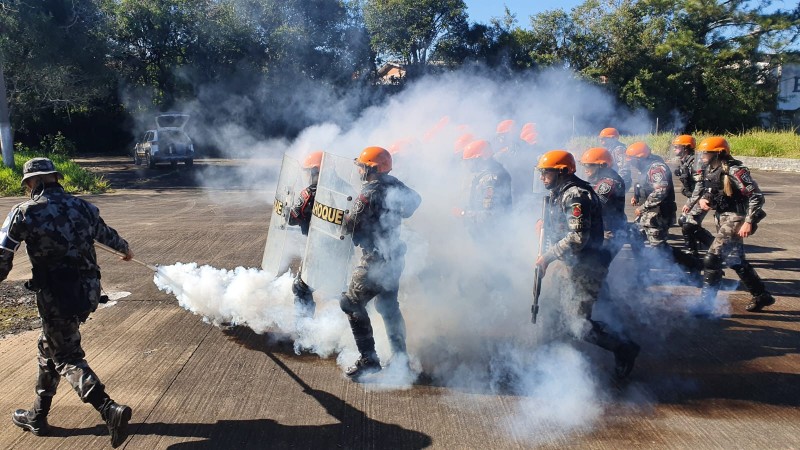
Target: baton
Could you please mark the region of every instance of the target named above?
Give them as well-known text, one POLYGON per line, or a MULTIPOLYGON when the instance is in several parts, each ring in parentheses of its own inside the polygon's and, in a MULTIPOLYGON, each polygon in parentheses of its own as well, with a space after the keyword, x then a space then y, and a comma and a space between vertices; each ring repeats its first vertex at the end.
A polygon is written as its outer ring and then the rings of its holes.
MULTIPOLYGON (((126 254, 118 251, 99 242, 95 241, 95 246, 100 249, 105 251, 124 258, 126 254)), ((130 261, 134 262, 155 272, 158 272, 158 268, 155 266, 136 259, 137 258, 131 258, 130 261)))

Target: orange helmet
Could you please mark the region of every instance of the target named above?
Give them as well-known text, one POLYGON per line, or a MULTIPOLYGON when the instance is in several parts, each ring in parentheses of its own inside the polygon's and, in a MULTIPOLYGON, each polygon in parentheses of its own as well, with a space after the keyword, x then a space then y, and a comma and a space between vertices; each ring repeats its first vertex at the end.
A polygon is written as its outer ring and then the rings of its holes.
POLYGON ((600 139, 601 138, 619 138, 619 133, 617 129, 615 128, 603 128, 599 134, 600 139))
POLYGON ((673 138, 672 145, 679 145, 688 147, 692 149, 696 148, 696 142, 695 138, 690 135, 680 135, 673 138))
POLYGON ((315 169, 319 170, 321 165, 323 155, 323 151, 314 151, 307 156, 304 161, 302 165, 303 169, 315 169))
POLYGON ((387 173, 392 170, 392 157, 388 150, 381 147, 373 146, 364 149, 356 160, 355 159, 356 164, 364 166, 375 170, 379 173, 387 173))
POLYGON ((536 131, 532 129, 522 134, 521 133, 520 139, 530 145, 533 145, 537 143, 537 139, 538 135, 536 131))
POLYGON ((493 151, 489 142, 485 140, 475 140, 468 144, 464 150, 463 155, 464 160, 480 158, 483 159, 488 159, 493 155, 493 151))
POLYGON ((499 134, 505 133, 509 132, 514 125, 515 121, 511 119, 507 119, 507 120, 502 121, 497 125, 496 132, 499 134))
POLYGON ((699 152, 710 152, 725 154, 730 154, 730 147, 726 139, 718 136, 712 136, 702 140, 697 148, 699 152))
POLYGON ((571 153, 565 150, 552 150, 547 152, 540 157, 536 168, 542 170, 549 169, 553 169, 565 171, 570 174, 574 173, 576 169, 575 159, 571 153))
POLYGON ((524 134, 529 131, 535 131, 536 127, 536 123, 529 122, 524 124, 521 130, 521 134, 524 134))
POLYGON ((457 153, 462 153, 469 143, 476 139, 472 133, 464 133, 455 141, 454 146, 454 151, 457 153))
POLYGON ((651 149, 645 142, 639 141, 628 146, 626 152, 626 156, 630 158, 648 158, 651 154, 651 149))
POLYGON ((593 164, 611 166, 613 165, 613 160, 612 156, 609 151, 605 148, 601 147, 594 147, 585 151, 582 156, 580 162, 583 164, 593 164))

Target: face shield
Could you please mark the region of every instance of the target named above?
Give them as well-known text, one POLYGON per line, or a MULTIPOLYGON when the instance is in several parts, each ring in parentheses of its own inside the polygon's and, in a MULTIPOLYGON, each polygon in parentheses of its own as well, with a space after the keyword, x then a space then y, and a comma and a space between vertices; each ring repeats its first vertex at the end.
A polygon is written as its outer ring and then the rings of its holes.
POLYGON ((584 172, 586 176, 589 180, 591 180, 596 177, 596 176, 602 165, 598 164, 583 163, 582 165, 584 169, 584 172))
POLYGON ((557 187, 560 176, 561 171, 559 169, 543 168, 538 169, 539 174, 539 178, 542 182, 545 188, 549 190, 555 189, 557 187))

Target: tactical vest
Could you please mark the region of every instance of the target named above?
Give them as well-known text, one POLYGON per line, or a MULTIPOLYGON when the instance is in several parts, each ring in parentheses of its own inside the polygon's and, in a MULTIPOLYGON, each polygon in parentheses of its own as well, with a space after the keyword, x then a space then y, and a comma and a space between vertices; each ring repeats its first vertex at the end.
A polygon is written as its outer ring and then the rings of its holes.
POLYGON ((575 187, 587 191, 591 199, 591 211, 582 211, 583 214, 588 214, 590 222, 589 239, 586 246, 581 250, 580 254, 585 256, 600 250, 602 246, 604 238, 604 232, 601 202, 589 183, 574 176, 564 182, 564 186, 560 187, 558 196, 553 196, 550 201, 549 222, 551 225, 552 232, 548 234, 549 238, 548 240, 551 245, 559 241, 570 232, 568 223, 562 208, 563 201, 563 197, 570 188, 575 187))
POLYGON ((709 167, 705 171, 704 185, 712 208, 721 213, 730 212, 735 212, 739 214, 745 214, 747 210, 747 200, 736 187, 734 180, 729 180, 732 189, 731 195, 726 195, 724 188, 724 179, 731 176, 729 174, 731 166, 743 164, 736 160, 722 161, 719 167, 713 169, 709 167))

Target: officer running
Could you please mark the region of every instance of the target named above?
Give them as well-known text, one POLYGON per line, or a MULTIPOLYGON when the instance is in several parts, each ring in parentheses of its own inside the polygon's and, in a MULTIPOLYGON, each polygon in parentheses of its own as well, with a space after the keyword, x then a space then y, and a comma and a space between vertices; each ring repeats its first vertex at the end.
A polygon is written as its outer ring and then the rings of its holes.
MULTIPOLYGON (((686 198, 691 198, 697 181, 699 165, 695 157, 696 139, 689 135, 679 135, 672 141, 672 147, 675 155, 679 160, 679 166, 675 169, 674 173, 680 180, 682 184, 682 193, 686 198)), ((698 258, 700 243, 707 249, 711 244, 714 238, 709 231, 702 227, 702 223, 707 213, 696 204, 687 212, 682 212, 678 220, 687 250, 694 257, 698 258)))
POLYGON ((594 191, 597 195, 602 205, 602 216, 604 228, 604 242, 603 247, 607 254, 609 263, 614 259, 627 239, 627 218, 624 211, 625 206, 626 184, 614 169, 613 157, 607 149, 600 147, 594 147, 585 151, 581 158, 581 164, 583 165, 585 174, 594 191))
POLYGON ((66 193, 58 181, 63 177, 48 158, 34 158, 24 163, 22 183, 30 190, 31 199, 15 206, 9 214, 0 232, 0 280, 5 280, 12 268, 14 255, 21 242, 25 241, 34 277, 25 285, 36 293, 37 306, 42 322, 42 330, 38 343, 38 360, 39 372, 36 385, 36 398, 31 410, 18 409, 12 415, 13 424, 38 436, 47 434, 49 430, 47 418, 61 375, 70 383, 83 402, 92 404, 100 413, 109 430, 112 446, 116 448, 124 442, 127 436, 127 425, 132 413, 131 408, 114 402, 106 392, 105 388, 84 358, 79 327, 97 307, 100 297, 100 274, 94 247, 95 240, 124 254, 123 260, 130 260, 134 256, 127 242, 112 228, 106 225, 95 206, 81 199, 66 193))
MULTIPOLYGON (((308 155, 304 161, 302 167, 306 174, 310 184, 300 192, 298 197, 290 208, 288 220, 289 225, 299 226, 303 235, 307 236, 309 232, 312 213, 323 154, 323 151, 315 151, 308 155)), ((312 289, 301 279, 301 269, 294 279, 292 286, 294 297, 295 312, 297 317, 314 317, 315 305, 312 289)))
POLYGON ((569 301, 575 306, 578 316, 585 320, 581 330, 575 333, 576 337, 610 351, 615 354, 615 374, 620 379, 627 377, 633 369, 640 347, 629 339, 608 329, 604 324, 591 318, 593 307, 609 268, 603 250, 603 221, 600 201, 590 184, 575 176, 576 165, 574 157, 566 150, 553 150, 544 154, 539 160, 537 168, 546 189, 550 190, 547 221, 544 225, 550 248, 535 261, 544 275, 549 264, 559 259, 564 265, 567 272, 560 282, 570 284, 571 289, 560 289, 561 296, 569 296, 569 301))
POLYGON ((731 157, 729 144, 724 138, 715 136, 704 139, 698 147, 699 156, 703 162, 702 176, 691 197, 683 208, 684 213, 691 211, 696 202, 703 211, 715 210, 716 235, 706 254, 704 261, 702 300, 706 309, 700 314, 708 314, 712 312, 716 297, 723 274, 722 262, 735 271, 752 298, 745 310, 752 312, 757 312, 775 303, 775 299, 766 289, 764 283, 746 259, 743 240, 755 232, 758 224, 767 214, 763 211, 764 197, 757 184, 752 178, 748 169, 741 162, 731 157))
POLYGON ((346 369, 346 375, 357 382, 362 376, 380 371, 381 367, 376 351, 371 322, 365 307, 372 298, 376 298, 376 309, 383 318, 394 358, 407 357, 405 324, 398 302, 399 281, 404 267, 405 244, 400 238, 400 227, 402 219, 410 218, 422 200, 418 194, 389 173, 392 169, 392 156, 386 149, 379 147, 367 147, 355 161, 361 174, 363 183, 361 191, 353 207, 353 212, 344 218, 345 229, 353 234, 353 243, 363 249, 362 257, 352 276, 347 292, 341 297, 340 307, 347 315, 360 356, 353 366, 346 369))

